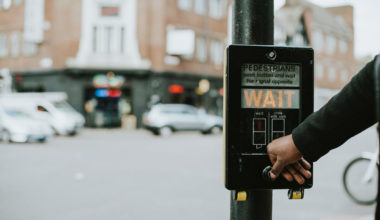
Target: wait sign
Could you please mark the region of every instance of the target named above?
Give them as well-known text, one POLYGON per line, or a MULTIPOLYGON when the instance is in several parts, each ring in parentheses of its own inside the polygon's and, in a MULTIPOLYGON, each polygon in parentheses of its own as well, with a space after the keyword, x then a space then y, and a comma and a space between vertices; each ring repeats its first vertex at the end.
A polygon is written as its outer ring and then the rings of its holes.
POLYGON ((241 104, 241 108, 272 108, 277 109, 275 108, 286 109, 298 109, 300 105, 299 102, 299 90, 295 89, 242 89, 241 98, 242 96, 241 104))

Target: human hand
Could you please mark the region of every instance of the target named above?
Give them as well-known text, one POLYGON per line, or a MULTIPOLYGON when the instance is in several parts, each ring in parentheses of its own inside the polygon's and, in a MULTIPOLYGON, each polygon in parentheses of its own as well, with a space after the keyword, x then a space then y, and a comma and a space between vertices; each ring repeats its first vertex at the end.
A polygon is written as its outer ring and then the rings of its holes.
POLYGON ((311 178, 311 172, 308 170, 312 168, 311 167, 310 163, 303 158, 301 153, 296 147, 293 140, 292 135, 288 135, 274 140, 267 146, 267 150, 269 158, 273 166, 270 172, 270 178, 275 179, 281 174, 284 178, 290 182, 296 180, 300 185, 304 184, 306 177, 307 179, 311 178))

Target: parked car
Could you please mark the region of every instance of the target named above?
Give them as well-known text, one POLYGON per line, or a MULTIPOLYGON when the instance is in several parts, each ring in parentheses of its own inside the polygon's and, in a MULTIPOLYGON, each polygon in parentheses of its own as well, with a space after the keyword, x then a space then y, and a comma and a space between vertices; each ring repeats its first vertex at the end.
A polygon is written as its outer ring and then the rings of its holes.
POLYGON ((222 117, 208 114, 203 110, 198 109, 193 106, 184 104, 158 104, 153 106, 149 112, 144 113, 143 118, 143 123, 145 128, 151 131, 155 134, 166 136, 170 135, 173 131, 188 130, 195 130, 200 131, 204 134, 213 133, 221 133, 223 125, 223 121, 222 117))
POLYGON ((85 120, 83 116, 69 105, 66 101, 67 97, 65 93, 61 93, 19 93, 7 94, 0 97, 0 103, 3 103, 9 106, 16 106, 22 109, 27 112, 35 118, 46 121, 53 128, 55 133, 59 135, 74 135, 78 133, 84 126, 85 120))
POLYGON ((54 112, 56 119, 60 118, 60 122, 57 120, 54 125, 56 132, 56 133, 66 135, 74 135, 76 134, 84 128, 85 120, 83 116, 78 112, 69 104, 64 100, 52 100, 48 102, 50 103, 40 104, 42 105, 37 106, 37 110, 41 112, 45 112, 45 111, 51 114, 54 114, 51 112, 54 112), (64 124, 66 123, 66 127, 60 126, 62 127, 58 126, 64 124))
POLYGON ((45 142, 51 135, 52 137, 53 132, 49 124, 43 121, 34 118, 27 113, 19 109, 0 106, 0 139, 4 142, 34 142, 32 141, 45 142))

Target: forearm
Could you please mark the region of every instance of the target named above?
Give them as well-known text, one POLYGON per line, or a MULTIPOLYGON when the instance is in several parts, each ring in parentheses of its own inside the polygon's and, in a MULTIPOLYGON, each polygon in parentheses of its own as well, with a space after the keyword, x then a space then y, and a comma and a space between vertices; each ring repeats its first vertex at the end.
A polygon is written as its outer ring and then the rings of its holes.
POLYGON ((332 149, 338 147, 348 139, 375 123, 374 87, 373 76, 373 60, 363 68, 346 86, 323 107, 318 111, 309 116, 304 122, 294 129, 292 133, 295 145, 307 160, 315 161, 332 149))

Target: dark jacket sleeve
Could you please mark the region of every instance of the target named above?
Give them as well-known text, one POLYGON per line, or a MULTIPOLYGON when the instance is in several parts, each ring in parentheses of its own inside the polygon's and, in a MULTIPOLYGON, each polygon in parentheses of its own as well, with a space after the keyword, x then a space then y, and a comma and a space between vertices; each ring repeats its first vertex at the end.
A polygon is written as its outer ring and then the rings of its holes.
POLYGON ((295 145, 300 151, 304 157, 311 161, 315 161, 324 155, 329 151, 339 146, 351 137, 359 133, 375 123, 375 115, 374 72, 374 59, 364 67, 346 86, 323 107, 318 111, 312 114, 303 122, 293 130, 292 134, 295 145))

